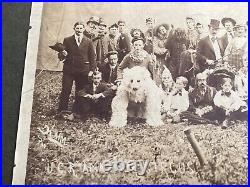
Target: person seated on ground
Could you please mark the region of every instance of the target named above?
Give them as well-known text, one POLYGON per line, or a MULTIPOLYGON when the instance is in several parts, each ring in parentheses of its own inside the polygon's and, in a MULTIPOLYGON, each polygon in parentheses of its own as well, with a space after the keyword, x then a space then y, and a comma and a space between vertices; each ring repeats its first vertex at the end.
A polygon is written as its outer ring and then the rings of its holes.
POLYGON ((236 92, 232 90, 232 80, 229 78, 224 78, 223 77, 221 86, 222 90, 218 91, 214 97, 214 101, 217 118, 221 123, 222 121, 222 127, 223 129, 227 128, 231 120, 247 120, 247 103, 243 101, 240 97, 236 92))
POLYGON ((166 117, 167 113, 170 109, 171 99, 171 93, 173 90, 174 86, 174 82, 170 71, 164 65, 164 69, 162 73, 162 85, 161 83, 160 87, 162 90, 162 98, 161 111, 162 119, 164 120, 166 117))
POLYGON ((185 89, 186 85, 188 84, 188 80, 184 77, 181 76, 176 78, 175 86, 172 92, 171 93, 171 99, 170 108, 166 116, 171 120, 174 122, 180 122, 181 120, 180 115, 181 117, 181 113, 187 111, 187 110, 189 106, 189 100, 188 93, 185 89))
POLYGON ((102 74, 102 79, 112 90, 116 90, 117 88, 116 84, 117 76, 118 58, 118 52, 116 51, 111 51, 107 53, 106 57, 108 60, 108 62, 100 68, 100 70, 102 74))
POLYGON ((182 113, 181 119, 188 119, 189 122, 194 123, 214 123, 215 121, 214 103, 213 100, 216 93, 216 89, 207 85, 207 75, 203 73, 198 73, 196 76, 196 84, 193 90, 189 94, 189 101, 190 103, 188 111, 182 113))
POLYGON ((84 87, 84 88, 77 93, 78 106, 77 107, 81 116, 81 117, 84 121, 87 119, 88 115, 92 113, 96 115, 97 115, 97 117, 108 119, 110 117, 111 105, 112 98, 113 94, 113 92, 106 84, 101 82, 102 80, 102 76, 101 72, 95 71, 93 74, 93 83, 84 87))

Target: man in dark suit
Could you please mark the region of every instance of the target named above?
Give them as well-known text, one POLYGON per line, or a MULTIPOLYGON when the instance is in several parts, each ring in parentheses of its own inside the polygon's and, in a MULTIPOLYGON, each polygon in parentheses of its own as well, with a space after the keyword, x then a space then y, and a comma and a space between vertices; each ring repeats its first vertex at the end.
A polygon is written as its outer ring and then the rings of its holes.
POLYGON ((211 19, 211 21, 209 25, 208 24, 209 30, 209 36, 206 37, 202 39, 198 42, 197 49, 197 63, 199 64, 200 70, 201 71, 203 71, 207 69, 213 68, 221 61, 224 54, 225 48, 222 42, 222 40, 217 37, 217 34, 219 29, 220 21, 213 19, 211 19))
POLYGON ((118 24, 119 33, 120 31, 120 36, 118 40, 118 54, 119 54, 118 58, 119 58, 118 62, 120 63, 123 59, 131 50, 131 43, 129 35, 126 32, 125 34, 125 29, 126 25, 125 21, 121 20, 119 20, 117 26, 118 24))
MULTIPOLYGON (((68 109, 68 105, 69 97, 70 96, 73 83, 75 80, 75 90, 76 92, 83 88, 88 82, 88 76, 95 70, 96 66, 96 60, 95 62, 96 57, 93 45, 90 39, 86 38, 83 34, 84 28, 84 23, 80 22, 76 22, 74 28, 75 34, 71 36, 64 39, 63 44, 65 46, 65 50, 59 53, 58 56, 60 60, 64 60, 63 74, 62 81, 62 91, 60 97, 58 112, 61 112, 68 109)), ((73 113, 76 110, 75 103, 73 107, 73 113)))
POLYGON ((112 89, 109 88, 106 84, 101 82, 102 78, 101 77, 101 72, 98 71, 94 71, 92 79, 93 79, 93 83, 85 86, 83 89, 78 92, 77 93, 77 107, 79 110, 80 115, 81 113, 81 119, 86 120, 88 114, 93 113, 97 115, 98 117, 105 118, 109 117, 109 113, 111 110, 111 104, 113 93, 112 89))
POLYGON ((108 63, 107 63, 99 69, 102 73, 102 80, 107 83, 111 85, 115 85, 115 81, 117 78, 118 56, 118 52, 116 51, 110 51, 106 56, 107 60, 108 58, 108 63))
POLYGON ((234 37, 234 34, 233 29, 236 23, 236 21, 234 19, 230 18, 223 18, 221 21, 221 22, 225 28, 226 29, 226 33, 221 37, 221 39, 223 42, 224 48, 226 48, 229 42, 231 42, 234 37))
POLYGON ((213 100, 216 93, 216 89, 207 85, 207 76, 203 73, 198 73, 196 76, 196 84, 194 90, 192 90, 189 94, 189 108, 187 112, 183 113, 183 118, 187 118, 190 122, 199 123, 209 123, 214 120, 216 116, 214 108, 214 104, 213 100))

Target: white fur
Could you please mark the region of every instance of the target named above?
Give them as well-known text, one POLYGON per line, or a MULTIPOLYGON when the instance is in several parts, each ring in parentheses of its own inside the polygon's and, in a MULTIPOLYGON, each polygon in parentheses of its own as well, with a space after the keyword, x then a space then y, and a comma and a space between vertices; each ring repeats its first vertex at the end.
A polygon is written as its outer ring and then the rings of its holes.
POLYGON ((136 66, 130 69, 125 69, 123 73, 123 79, 120 86, 118 88, 117 93, 112 102, 112 113, 111 120, 109 124, 110 126, 119 127, 124 127, 127 123, 127 119, 128 113, 127 109, 129 102, 140 103, 145 103, 145 112, 143 116, 147 119, 146 120, 147 124, 151 126, 156 126, 163 125, 161 118, 161 94, 160 87, 159 89, 153 80, 152 81, 149 71, 144 67, 136 66))

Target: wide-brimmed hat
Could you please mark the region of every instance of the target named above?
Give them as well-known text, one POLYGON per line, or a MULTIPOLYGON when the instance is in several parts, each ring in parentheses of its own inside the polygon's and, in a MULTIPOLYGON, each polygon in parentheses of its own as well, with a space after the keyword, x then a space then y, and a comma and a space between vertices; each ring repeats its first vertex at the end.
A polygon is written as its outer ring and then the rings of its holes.
POLYGON ((222 19, 221 22, 223 25, 224 27, 225 25, 226 22, 231 22, 233 25, 234 27, 236 25, 236 21, 232 18, 226 17, 222 19))
POLYGON ((154 34, 156 37, 159 32, 159 28, 162 26, 165 27, 166 30, 170 30, 170 25, 165 23, 164 23, 162 24, 161 24, 155 27, 154 30, 154 34))
POLYGON ((210 22, 210 24, 208 26, 215 29, 219 29, 220 27, 220 21, 215 19, 211 19, 210 22))
POLYGON ((91 16, 87 22, 88 25, 90 22, 91 22, 97 25, 99 25, 99 18, 96 16, 92 16, 92 18, 91 16))

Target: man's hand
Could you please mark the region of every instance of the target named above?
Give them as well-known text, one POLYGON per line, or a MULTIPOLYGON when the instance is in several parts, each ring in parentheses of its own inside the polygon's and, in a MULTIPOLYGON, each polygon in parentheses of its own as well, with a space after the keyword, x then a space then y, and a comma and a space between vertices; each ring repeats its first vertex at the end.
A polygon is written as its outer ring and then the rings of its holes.
POLYGON ((122 85, 121 84, 121 79, 117 79, 116 81, 115 79, 115 84, 118 86, 122 85))
POLYGON ((63 50, 61 53, 62 55, 66 57, 68 54, 66 50, 63 50))

